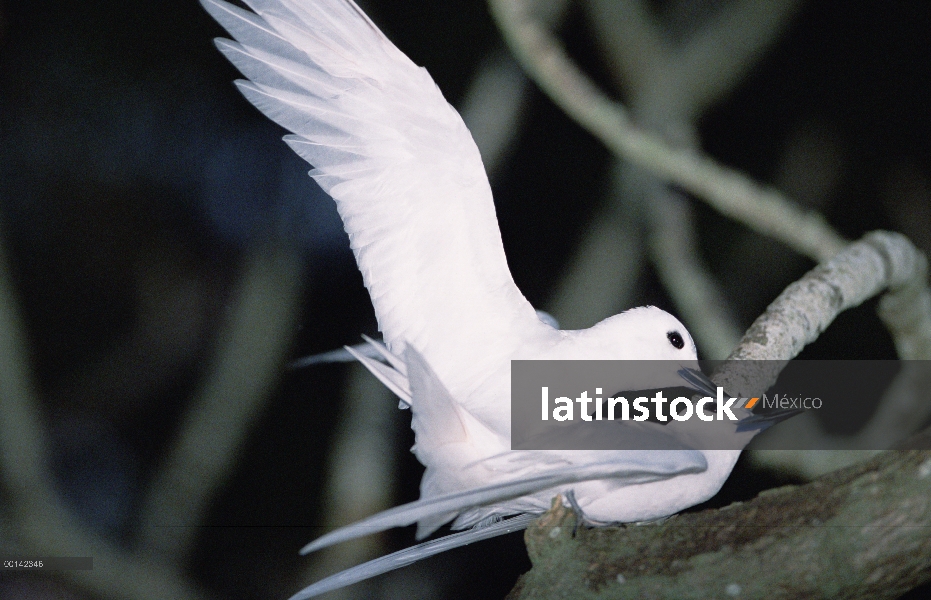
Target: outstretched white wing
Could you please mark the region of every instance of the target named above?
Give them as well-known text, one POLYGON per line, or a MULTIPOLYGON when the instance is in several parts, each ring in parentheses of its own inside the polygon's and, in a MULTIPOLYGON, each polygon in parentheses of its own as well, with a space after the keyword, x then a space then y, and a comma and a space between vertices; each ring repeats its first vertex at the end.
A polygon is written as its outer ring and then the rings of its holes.
POLYGON ((474 384, 477 377, 502 363, 521 342, 552 329, 542 324, 513 281, 506 262, 489 185, 477 147, 457 112, 448 104, 428 74, 399 51, 351 0, 244 0, 257 14, 244 11, 219 0, 201 0, 208 11, 239 41, 218 40, 219 49, 251 80, 237 82, 243 94, 265 114, 293 133, 284 140, 315 168, 310 174, 334 198, 374 305, 379 324, 389 348, 400 355, 406 342, 419 349, 454 395, 474 384))

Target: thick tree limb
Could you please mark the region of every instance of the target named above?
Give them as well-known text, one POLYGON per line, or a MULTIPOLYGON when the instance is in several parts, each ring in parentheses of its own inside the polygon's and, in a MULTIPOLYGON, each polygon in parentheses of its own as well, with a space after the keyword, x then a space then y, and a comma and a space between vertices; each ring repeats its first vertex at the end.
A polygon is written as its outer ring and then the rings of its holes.
POLYGON ((789 486, 767 491, 749 502, 679 516, 657 525, 577 530, 574 536, 575 515, 560 503, 526 531, 525 540, 534 568, 520 579, 509 599, 584 598, 645 598, 678 600, 733 597, 745 600, 803 598, 891 599, 931 579, 931 451, 888 451, 871 460, 832 473, 801 487, 789 486))

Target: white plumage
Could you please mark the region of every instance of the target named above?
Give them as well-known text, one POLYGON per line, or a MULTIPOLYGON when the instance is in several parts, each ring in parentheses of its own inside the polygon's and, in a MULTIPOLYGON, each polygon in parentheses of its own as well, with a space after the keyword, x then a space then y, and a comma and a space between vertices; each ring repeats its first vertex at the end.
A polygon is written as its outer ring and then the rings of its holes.
MULTIPOLYGON (((351 0, 245 0, 255 14, 216 0, 201 0, 206 8, 238 41, 217 40, 219 48, 250 80, 236 82, 243 94, 265 114, 293 133, 284 140, 315 168, 309 173, 335 200, 372 301, 387 348, 370 343, 386 364, 354 351, 355 355, 411 408, 416 456, 426 467, 419 501, 395 508, 316 540, 306 551, 390 527, 418 522, 420 538, 455 518, 454 528, 482 527, 414 547, 324 580, 295 596, 302 599, 357 581, 455 546, 525 527, 533 515, 546 511, 554 494, 572 490, 586 517, 594 521, 628 522, 661 518, 704 500, 716 493, 734 465, 740 451, 698 451, 674 442, 675 451, 510 451, 510 360, 515 359, 664 359, 675 361, 667 381, 631 381, 630 390, 681 384, 676 369, 697 367, 695 346, 681 322, 655 307, 634 309, 607 319, 587 330, 560 331, 540 318, 513 282, 506 261, 489 185, 479 153, 464 123, 427 74, 398 50, 351 0), (685 343, 671 344, 670 333, 677 332, 685 343), (495 519, 516 514, 522 515, 498 524, 495 519)), ((754 432, 739 434, 749 441, 754 432)))

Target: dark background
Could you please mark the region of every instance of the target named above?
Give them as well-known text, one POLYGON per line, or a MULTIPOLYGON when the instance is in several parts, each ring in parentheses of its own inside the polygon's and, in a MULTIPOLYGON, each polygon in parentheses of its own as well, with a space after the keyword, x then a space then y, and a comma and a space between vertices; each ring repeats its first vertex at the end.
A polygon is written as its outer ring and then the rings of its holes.
MULTIPOLYGON (((59 490, 80 517, 118 544, 130 545, 140 497, 204 372, 246 252, 272 237, 300 248, 307 282, 301 320, 292 345, 294 358, 356 342, 360 333, 376 334, 374 315, 332 203, 305 174, 309 167, 279 141, 283 132, 250 106, 232 87, 237 74, 210 42, 223 32, 195 1, 0 1, 0 230, 30 336, 30 358, 42 396, 59 490), (135 333, 142 297, 163 305, 172 356, 154 366, 144 353, 129 358, 119 350, 135 333), (82 378, 117 355, 124 360, 106 385, 94 387, 82 378)), ((701 119, 702 146, 709 154, 763 182, 773 181, 779 159, 792 135, 813 130, 837 150, 836 181, 821 208, 830 223, 850 239, 877 228, 902 230, 926 251, 931 249, 931 47, 931 3, 857 0, 807 3, 783 37, 732 94, 701 119)), ((276 393, 253 425, 236 470, 220 492, 200 533, 190 575, 218 597, 237 599, 279 598, 296 591, 296 574, 307 562, 296 550, 316 534, 323 464, 342 401, 343 366, 282 371, 276 393)), ((510 153, 492 181, 504 243, 515 280, 534 306, 543 307, 608 187, 609 153, 534 90, 510 153)), ((459 1, 359 2, 371 17, 413 61, 426 67, 453 106, 460 101, 480 60, 501 43, 484 3, 459 1)), ((731 267, 733 243, 745 230, 698 203, 701 249, 746 327, 785 285, 813 265, 805 259, 778 273, 768 268, 768 254, 792 252, 773 243, 738 270, 731 267)), ((518 535, 439 556, 412 571, 430 579, 435 598, 502 597, 529 566, 518 535)), ((846 313, 805 353, 808 358, 894 358, 891 342, 869 304, 846 313)), ((571 53, 606 88, 610 86, 581 9, 573 6, 560 32, 571 53)), ((399 502, 416 499, 420 466, 406 450, 412 443, 406 414, 398 414, 399 502)), ((713 505, 749 497, 786 479, 740 466, 713 505)), ((637 303, 674 309, 650 269, 638 280, 637 303)), ((398 549, 413 541, 408 529, 389 537, 398 549)))

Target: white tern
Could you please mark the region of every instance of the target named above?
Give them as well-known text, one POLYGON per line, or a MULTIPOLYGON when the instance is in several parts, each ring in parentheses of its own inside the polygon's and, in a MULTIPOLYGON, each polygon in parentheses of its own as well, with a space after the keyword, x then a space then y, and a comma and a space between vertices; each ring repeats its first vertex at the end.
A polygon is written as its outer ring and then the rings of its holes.
MULTIPOLYGON (((567 494, 589 522, 634 522, 661 518, 708 499, 717 492, 735 464, 740 450, 697 451, 684 424, 623 424, 625 435, 665 436, 673 450, 603 451, 511 451, 510 361, 514 359, 668 360, 672 366, 667 380, 629 381, 631 390, 682 385, 680 369, 698 379, 697 388, 706 391, 708 382, 700 377, 695 346, 684 326, 670 314, 653 307, 633 308, 584 330, 560 331, 538 315, 514 283, 506 261, 489 184, 478 149, 458 113, 446 101, 430 76, 399 51, 351 0, 244 0, 254 13, 217 0, 201 2, 237 41, 218 39, 217 46, 249 80, 235 82, 248 100, 291 133, 283 140, 315 168, 309 173, 335 201, 375 309, 384 345, 370 340, 370 352, 348 349, 411 408, 417 458, 425 465, 420 499, 323 536, 304 548, 304 552, 392 527, 418 523, 418 539, 454 519, 454 529, 473 528, 372 561, 316 583, 293 597, 305 599, 407 564, 446 549, 523 528, 547 509, 556 493, 567 494)), ((739 436, 741 448, 764 424, 737 431, 733 422, 721 422, 719 434, 739 436)))

